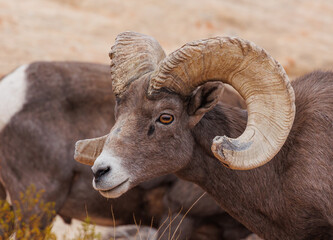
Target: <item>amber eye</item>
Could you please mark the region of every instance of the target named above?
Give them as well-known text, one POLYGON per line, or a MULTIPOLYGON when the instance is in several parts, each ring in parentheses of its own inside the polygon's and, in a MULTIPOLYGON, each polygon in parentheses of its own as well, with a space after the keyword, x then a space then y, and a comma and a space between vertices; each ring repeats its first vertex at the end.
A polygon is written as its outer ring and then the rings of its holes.
POLYGON ((168 114, 161 114, 158 120, 160 123, 167 125, 173 122, 174 118, 172 115, 168 114))

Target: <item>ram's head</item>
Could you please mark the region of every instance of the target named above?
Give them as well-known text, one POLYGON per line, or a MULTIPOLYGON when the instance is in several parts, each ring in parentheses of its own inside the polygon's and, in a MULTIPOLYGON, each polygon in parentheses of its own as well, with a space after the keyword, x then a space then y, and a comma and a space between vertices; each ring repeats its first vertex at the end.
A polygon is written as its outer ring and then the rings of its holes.
MULTIPOLYGON (((247 127, 242 135, 235 139, 224 136, 215 136, 211 146, 211 153, 226 166, 233 169, 250 169, 263 165, 273 157, 280 149, 287 137, 294 118, 294 94, 283 68, 262 49, 249 42, 238 38, 220 37, 202 40, 186 44, 166 57, 158 42, 152 38, 138 33, 126 32, 119 35, 110 53, 111 63, 111 76, 113 83, 113 90, 117 98, 116 113, 116 123, 107 136, 77 142, 75 160, 92 166, 95 177, 93 183, 94 187, 107 197, 117 197, 142 181, 168 173, 175 172, 183 168, 190 162, 193 155, 195 143, 193 132, 205 113, 213 109, 224 86, 215 81, 231 84, 246 101, 248 113, 247 127)), ((217 131, 224 126, 209 126, 217 131)))

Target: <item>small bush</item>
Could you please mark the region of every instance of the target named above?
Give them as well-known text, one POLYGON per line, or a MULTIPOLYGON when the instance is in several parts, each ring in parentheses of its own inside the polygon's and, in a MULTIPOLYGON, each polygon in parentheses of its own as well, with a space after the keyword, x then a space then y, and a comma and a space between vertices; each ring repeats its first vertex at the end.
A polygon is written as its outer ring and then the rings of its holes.
POLYGON ((37 191, 35 186, 31 185, 24 193, 20 193, 19 199, 21 200, 12 202, 15 210, 14 211, 7 201, 0 200, 0 228, 2 232, 3 236, 0 236, 0 240, 9 239, 13 232, 15 232, 15 238, 19 240, 38 240, 42 239, 49 240, 55 240, 56 238, 54 234, 51 231, 52 226, 48 226, 42 230, 42 225, 43 221, 51 221, 54 217, 56 213, 54 209, 55 204, 51 202, 46 203, 42 200, 43 190, 37 191), (24 216, 29 216, 25 218, 24 216))
MULTIPOLYGON (((52 233, 52 224, 42 229, 44 220, 51 223, 56 214, 55 209, 55 202, 44 202, 42 198, 44 190, 37 191, 35 186, 31 185, 24 193, 20 193, 20 200, 13 203, 15 207, 15 212, 11 206, 6 200, 0 200, 0 236, 0 240, 8 240, 15 232, 15 239, 20 240, 55 240, 57 239, 54 233, 52 233), (29 216, 25 218, 24 216, 29 216)), ((82 221, 81 228, 79 229, 79 233, 73 240, 101 240, 101 233, 96 233, 95 226, 88 216, 83 223, 82 221)), ((64 236, 62 240, 70 240, 64 236)))

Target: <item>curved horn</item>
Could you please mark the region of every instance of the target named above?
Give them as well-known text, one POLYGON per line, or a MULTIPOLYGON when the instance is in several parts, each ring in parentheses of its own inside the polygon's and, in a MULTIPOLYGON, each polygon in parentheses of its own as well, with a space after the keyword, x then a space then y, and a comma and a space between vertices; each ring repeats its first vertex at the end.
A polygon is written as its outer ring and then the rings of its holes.
POLYGON ((225 136, 218 136, 214 138, 211 149, 216 157, 231 168, 243 170, 250 169, 261 166, 273 158, 285 142, 293 123, 295 112, 294 93, 283 67, 278 63, 261 48, 250 42, 235 38, 224 38, 218 37, 194 42, 185 45, 171 54, 161 62, 160 66, 152 75, 148 93, 165 88, 184 96, 189 96, 196 87, 208 81, 219 80, 233 86, 246 101, 248 112, 248 121, 244 133, 236 139, 232 139, 225 136))
POLYGON ((80 140, 76 142, 75 147, 75 151, 74 158, 77 162, 91 166, 93 165, 96 159, 101 153, 103 149, 103 147, 108 136, 109 135, 106 135, 101 137, 90 139, 80 140))
POLYGON ((159 43, 154 38, 141 34, 133 32, 123 32, 116 37, 115 44, 111 49, 109 56, 111 60, 111 76, 113 87, 113 91, 116 96, 121 96, 122 93, 125 92, 126 88, 130 83, 146 73, 155 70, 160 61, 165 58, 165 54, 159 43))

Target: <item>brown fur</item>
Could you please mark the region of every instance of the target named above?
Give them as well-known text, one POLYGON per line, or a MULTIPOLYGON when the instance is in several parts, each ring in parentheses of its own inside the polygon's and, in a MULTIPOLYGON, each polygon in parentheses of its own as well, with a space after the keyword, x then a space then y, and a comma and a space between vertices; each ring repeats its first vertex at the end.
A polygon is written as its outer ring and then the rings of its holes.
MULTIPOLYGON (((21 111, 17 113, 0 133, 0 153, 1 165, 0 174, 4 185, 13 201, 19 200, 19 193, 24 192, 32 183, 39 189, 45 189, 43 200, 55 202, 56 212, 68 222, 73 218, 84 220, 87 212, 92 221, 98 224, 113 226, 110 204, 112 206, 116 220, 116 225, 129 224, 134 224, 133 213, 137 221, 149 226, 153 216, 155 220, 153 226, 157 227, 168 212, 168 205, 172 206, 173 216, 185 204, 183 214, 203 191, 193 184, 170 177, 165 177, 160 180, 146 183, 133 189, 119 199, 108 200, 93 190, 91 184, 92 176, 90 167, 76 163, 73 159, 74 144, 78 139, 95 137, 106 133, 114 124, 114 110, 115 100, 113 95, 108 66, 88 63, 60 62, 37 62, 30 65, 27 71, 28 80, 28 88, 26 103, 21 111), (184 194, 181 188, 188 190, 184 194)), ((193 226, 205 229, 206 222, 201 220, 202 217, 208 221, 210 227, 214 226, 217 232, 215 236, 219 239, 236 239, 240 236, 245 236, 250 232, 235 221, 230 227, 231 218, 219 208, 209 196, 205 196, 200 202, 188 215, 190 222, 193 226), (224 237, 224 233, 230 231, 232 227, 236 229, 233 236, 224 237), (223 225, 224 220, 228 225, 223 225)), ((182 223, 183 240, 196 230, 190 227, 190 232, 184 231, 187 227, 182 223)), ((5 199, 5 193, 0 185, 1 196, 5 199)), ((49 222, 44 221, 42 227, 48 226, 49 222)), ((205 236, 201 231, 200 235, 205 236)))
MULTIPOLYGON (((247 116, 246 112, 220 103, 212 111, 212 96, 218 97, 218 87, 213 85, 206 91, 198 91, 199 96, 195 95, 188 99, 163 90, 148 99, 146 94, 150 75, 146 74, 132 83, 117 104, 116 111, 117 120, 104 147, 120 160, 125 172, 130 172, 127 189, 123 188, 124 192, 139 183, 163 174, 172 173, 198 184, 214 197, 225 210, 258 235, 266 239, 333 239, 333 150, 331 141, 333 136, 333 72, 315 72, 292 82, 296 99, 296 117, 287 141, 277 155, 268 163, 261 167, 247 171, 237 171, 226 168, 213 156, 210 147, 214 137, 225 135, 235 137, 241 134, 245 128, 247 116), (167 126, 157 121, 162 113, 172 114, 175 120, 167 126), (193 127, 195 120, 197 124, 193 127), (192 99, 202 99, 197 101, 192 99)), ((112 171, 104 176, 105 180, 112 176, 112 171)), ((107 162, 112 170, 112 159, 107 162)), ((114 186, 110 185, 110 196, 114 186)))

